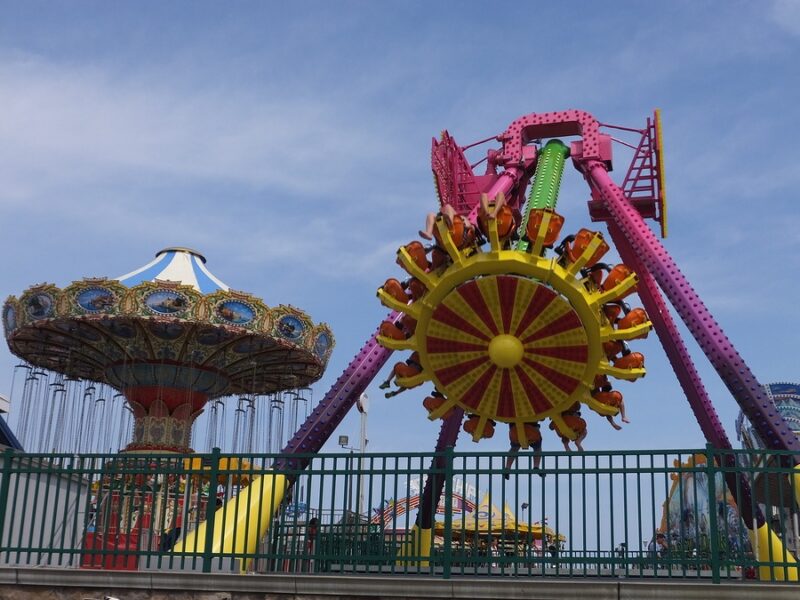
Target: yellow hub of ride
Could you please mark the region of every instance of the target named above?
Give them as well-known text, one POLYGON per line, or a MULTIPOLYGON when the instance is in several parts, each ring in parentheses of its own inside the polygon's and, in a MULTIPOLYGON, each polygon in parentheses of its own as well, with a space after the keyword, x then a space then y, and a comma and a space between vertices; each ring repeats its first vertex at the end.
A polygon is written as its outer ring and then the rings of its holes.
POLYGON ((422 270, 403 247, 398 252, 398 259, 405 269, 428 289, 417 301, 404 304, 380 289, 377 294, 383 304, 417 320, 415 331, 408 339, 400 340, 379 336, 377 341, 389 349, 417 351, 423 371, 412 377, 397 377, 397 385, 408 388, 430 381, 447 399, 428 415, 430 419, 440 418, 457 405, 480 419, 472 439, 477 441, 489 420, 511 423, 523 448, 529 446, 524 424, 550 418, 567 437, 577 437, 561 415, 577 401, 584 403, 603 416, 617 415, 618 409, 599 402, 590 395, 596 376, 602 374, 632 381, 644 375, 644 368, 617 369, 606 359, 603 342, 641 337, 652 327, 650 321, 625 330, 615 329, 602 315, 602 306, 624 295, 638 283, 635 273, 603 292, 581 275, 581 270, 604 242, 599 233, 574 262, 562 265, 553 257, 543 256, 542 234, 534 241, 531 253, 502 248, 494 219, 489 222, 489 251, 474 247, 459 251, 441 217, 437 223, 442 244, 451 261, 436 272, 422 270))
POLYGON ((582 384, 589 356, 588 340, 580 318, 567 301, 549 287, 533 279, 503 274, 471 279, 455 287, 424 318, 426 335, 418 345, 423 361, 438 389, 470 413, 484 416, 488 419, 510 422, 522 419, 526 422, 535 421, 552 409, 566 410, 576 390, 586 389, 582 384))
POLYGON ((498 367, 507 369, 518 366, 524 354, 524 347, 520 339, 512 335, 506 334, 500 334, 491 340, 488 346, 489 359, 498 367))

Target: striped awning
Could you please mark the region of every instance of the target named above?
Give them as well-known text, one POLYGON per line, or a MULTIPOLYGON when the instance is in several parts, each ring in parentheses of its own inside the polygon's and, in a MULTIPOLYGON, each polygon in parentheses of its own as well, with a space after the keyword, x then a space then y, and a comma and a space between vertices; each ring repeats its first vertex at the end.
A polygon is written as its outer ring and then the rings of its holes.
POLYGON ((210 272, 205 265, 206 259, 199 253, 191 249, 180 247, 170 247, 159 251, 153 261, 131 272, 116 278, 124 285, 132 287, 146 281, 152 281, 156 280, 178 282, 192 287, 204 294, 209 294, 221 290, 228 291, 229 287, 210 272))

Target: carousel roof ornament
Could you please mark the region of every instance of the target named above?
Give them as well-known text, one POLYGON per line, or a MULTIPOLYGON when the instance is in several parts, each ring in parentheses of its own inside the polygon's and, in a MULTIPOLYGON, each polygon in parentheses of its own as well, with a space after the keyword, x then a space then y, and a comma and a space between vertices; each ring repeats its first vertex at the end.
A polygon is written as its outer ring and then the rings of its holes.
POLYGON ((153 449, 182 451, 188 449, 191 424, 206 402, 221 396, 263 394, 307 386, 322 377, 335 342, 328 325, 315 323, 302 310, 289 306, 270 307, 252 295, 230 289, 205 267, 205 257, 190 249, 173 247, 161 250, 149 264, 116 279, 88 278, 61 289, 49 283, 30 287, 18 297, 8 297, 2 310, 5 335, 11 351, 34 367, 50 370, 70 378, 104 383, 124 394, 137 420, 134 429, 134 442, 127 450, 153 449))
POLYGON ((153 281, 157 280, 178 282, 187 285, 204 294, 208 294, 221 290, 228 291, 229 287, 210 272, 205 266, 206 260, 203 255, 192 249, 181 247, 169 247, 158 252, 154 260, 131 272, 115 278, 121 283, 129 287, 134 286, 145 281, 153 281))

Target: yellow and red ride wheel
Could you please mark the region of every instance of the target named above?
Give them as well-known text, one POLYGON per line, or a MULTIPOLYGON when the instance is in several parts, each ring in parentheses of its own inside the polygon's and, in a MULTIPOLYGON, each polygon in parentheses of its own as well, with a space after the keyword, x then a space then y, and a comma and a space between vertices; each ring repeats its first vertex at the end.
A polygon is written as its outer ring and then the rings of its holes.
POLYGON ((413 377, 396 379, 399 386, 412 387, 430 380, 446 399, 429 412, 429 418, 440 418, 457 405, 479 422, 471 433, 476 442, 495 421, 510 423, 522 447, 530 446, 524 427, 549 417, 564 432, 574 439, 577 434, 565 423, 562 416, 576 401, 585 403, 602 415, 617 415, 618 409, 598 402, 591 395, 597 374, 632 380, 644 376, 644 368, 616 369, 603 351, 603 342, 634 339, 650 330, 649 321, 624 330, 615 329, 603 314, 602 306, 632 289, 638 282, 634 273, 604 291, 588 284, 579 271, 604 243, 599 234, 587 244, 582 254, 566 266, 540 254, 541 240, 534 244, 534 252, 528 253, 502 248, 495 221, 490 221, 489 251, 458 250, 443 223, 438 223, 441 240, 450 261, 444 268, 426 272, 401 248, 397 257, 404 267, 425 286, 428 292, 412 303, 402 304, 380 289, 378 295, 383 303, 418 320, 414 334, 405 341, 379 336, 378 341, 389 349, 418 351, 422 372, 413 377))

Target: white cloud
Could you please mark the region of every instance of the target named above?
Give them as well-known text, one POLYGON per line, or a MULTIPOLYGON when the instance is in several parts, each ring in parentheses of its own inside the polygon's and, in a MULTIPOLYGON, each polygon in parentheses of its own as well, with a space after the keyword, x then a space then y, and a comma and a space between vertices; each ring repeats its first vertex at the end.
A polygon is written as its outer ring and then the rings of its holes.
POLYGON ((4 148, 5 175, 10 175, 16 192, 4 197, 7 202, 24 195, 25 190, 18 180, 33 173, 42 182, 96 182, 123 171, 134 171, 143 176, 169 176, 216 180, 278 190, 306 193, 315 191, 323 180, 329 187, 342 187, 364 158, 385 155, 390 149, 384 137, 371 135, 368 115, 340 111, 344 105, 285 93, 260 96, 236 90, 220 90, 212 84, 204 88, 185 89, 157 76, 118 76, 97 67, 47 63, 34 57, 0 56, 0 102, 4 107, 4 118, 0 124, 0 147, 4 148))
POLYGON ((800 35, 800 3, 796 0, 774 0, 770 9, 769 14, 771 20, 786 31, 795 35, 800 35))

